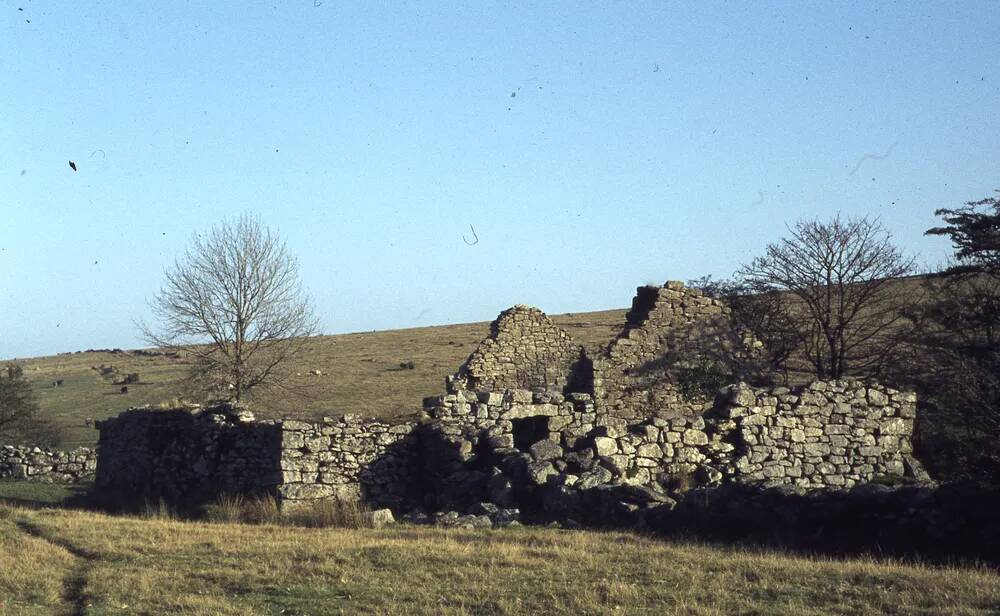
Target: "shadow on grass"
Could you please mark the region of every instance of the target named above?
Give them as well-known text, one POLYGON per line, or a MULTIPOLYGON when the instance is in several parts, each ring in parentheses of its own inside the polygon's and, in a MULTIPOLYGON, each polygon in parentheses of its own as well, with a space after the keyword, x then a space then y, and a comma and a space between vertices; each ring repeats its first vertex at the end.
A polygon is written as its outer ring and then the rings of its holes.
POLYGON ((0 504, 29 508, 36 508, 66 506, 72 506, 85 497, 91 487, 90 483, 69 484, 32 482, 20 480, 0 480, 0 504))

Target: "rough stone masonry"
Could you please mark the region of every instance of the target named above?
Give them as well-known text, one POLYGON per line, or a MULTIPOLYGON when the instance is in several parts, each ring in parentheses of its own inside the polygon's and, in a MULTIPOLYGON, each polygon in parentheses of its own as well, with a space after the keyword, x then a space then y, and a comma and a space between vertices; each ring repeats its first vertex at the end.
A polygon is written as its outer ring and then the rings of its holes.
POLYGON ((736 483, 765 486, 784 485, 805 489, 851 486, 883 477, 923 477, 911 444, 917 397, 875 383, 848 380, 814 383, 794 389, 733 384, 709 396, 688 400, 670 379, 670 369, 717 352, 731 356, 754 352, 754 342, 732 330, 726 306, 672 281, 661 287, 640 287, 622 333, 605 348, 591 354, 537 309, 518 305, 500 314, 487 338, 448 382, 446 394, 426 399, 421 420, 393 424, 349 415, 320 422, 255 421, 246 410, 229 406, 172 410, 133 409, 98 424, 101 433, 96 478, 97 487, 179 499, 206 499, 223 492, 273 493, 286 505, 330 498, 360 500, 401 511, 464 511, 475 507, 516 508, 540 518, 571 519, 603 518, 672 502, 672 496, 691 487, 736 483))
POLYGON ((0 448, 0 479, 11 479, 50 483, 75 483, 92 479, 96 466, 97 454, 95 450, 86 448, 78 448, 71 451, 57 451, 39 447, 6 445, 0 448))

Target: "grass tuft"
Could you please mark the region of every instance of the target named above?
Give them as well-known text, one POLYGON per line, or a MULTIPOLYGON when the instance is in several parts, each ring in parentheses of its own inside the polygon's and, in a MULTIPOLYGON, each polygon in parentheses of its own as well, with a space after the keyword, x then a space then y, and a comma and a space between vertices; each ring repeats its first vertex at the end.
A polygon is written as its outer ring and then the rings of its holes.
POLYGON ((223 494, 205 508, 205 519, 217 523, 266 524, 313 528, 343 528, 354 529, 371 527, 369 508, 358 502, 333 500, 318 500, 313 502, 289 504, 283 512, 277 499, 271 494, 249 497, 239 495, 223 494))
POLYGON ((312 528, 346 528, 350 529, 369 528, 371 525, 368 507, 356 501, 324 500, 319 500, 308 504, 298 504, 286 514, 286 518, 291 525, 312 528))

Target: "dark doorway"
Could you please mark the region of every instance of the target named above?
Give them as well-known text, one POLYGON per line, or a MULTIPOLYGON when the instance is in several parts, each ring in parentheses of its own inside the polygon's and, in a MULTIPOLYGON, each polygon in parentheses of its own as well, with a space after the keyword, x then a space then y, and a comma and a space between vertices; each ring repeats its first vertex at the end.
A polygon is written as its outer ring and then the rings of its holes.
POLYGON ((545 416, 534 416, 525 418, 517 419, 512 420, 514 444, 516 448, 522 451, 527 451, 534 443, 549 438, 549 418, 545 416))

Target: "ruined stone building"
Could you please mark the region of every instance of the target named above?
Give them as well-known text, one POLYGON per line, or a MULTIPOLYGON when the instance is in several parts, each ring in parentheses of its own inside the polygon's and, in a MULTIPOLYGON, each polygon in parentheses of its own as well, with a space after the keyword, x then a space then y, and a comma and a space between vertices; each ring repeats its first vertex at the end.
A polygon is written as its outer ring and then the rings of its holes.
POLYGON ((720 365, 753 351, 754 343, 733 330, 725 304, 675 282, 639 288, 621 334, 599 351, 587 351, 538 309, 518 305, 499 314, 489 335, 447 382, 445 394, 424 400, 422 419, 393 424, 350 415, 315 423, 296 421, 256 421, 249 414, 229 407, 171 411, 135 409, 100 423, 97 487, 185 499, 204 499, 221 492, 274 493, 287 505, 323 498, 356 499, 402 511, 467 510, 471 507, 516 508, 542 518, 592 519, 613 512, 626 514, 671 502, 671 495, 692 486, 732 483, 796 486, 803 489, 850 486, 880 477, 920 474, 911 445, 916 396, 869 382, 847 381, 816 382, 795 389, 734 384, 708 392, 685 389, 675 375, 708 362, 720 365))

